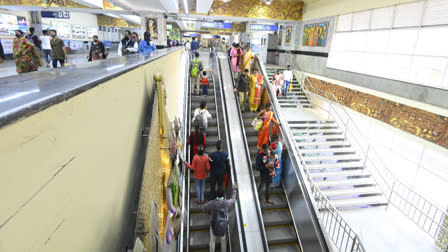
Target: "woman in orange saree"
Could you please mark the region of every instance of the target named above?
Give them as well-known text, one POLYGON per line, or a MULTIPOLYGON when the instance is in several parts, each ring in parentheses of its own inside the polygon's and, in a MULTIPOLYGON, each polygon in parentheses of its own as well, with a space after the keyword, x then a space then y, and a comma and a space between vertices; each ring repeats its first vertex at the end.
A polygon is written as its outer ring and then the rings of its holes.
POLYGON ((274 117, 274 113, 272 111, 272 105, 270 103, 266 104, 266 105, 264 110, 260 112, 257 116, 261 117, 264 120, 258 134, 258 138, 257 149, 261 149, 262 145, 265 144, 269 144, 270 129, 271 121, 278 125, 278 122, 276 121, 274 117))

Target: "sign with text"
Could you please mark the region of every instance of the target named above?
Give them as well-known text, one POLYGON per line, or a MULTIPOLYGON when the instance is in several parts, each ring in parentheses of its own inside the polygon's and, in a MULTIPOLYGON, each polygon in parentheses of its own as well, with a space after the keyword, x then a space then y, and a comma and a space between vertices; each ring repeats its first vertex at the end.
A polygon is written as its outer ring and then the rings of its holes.
POLYGON ((250 30, 267 31, 278 31, 278 26, 276 25, 257 24, 250 24, 250 30))
POLYGON ((44 18, 54 18, 69 19, 70 17, 70 13, 66 11, 41 11, 41 17, 44 18))
POLYGON ((232 29, 232 23, 216 22, 205 22, 203 21, 201 25, 201 28, 206 28, 223 29, 232 29))

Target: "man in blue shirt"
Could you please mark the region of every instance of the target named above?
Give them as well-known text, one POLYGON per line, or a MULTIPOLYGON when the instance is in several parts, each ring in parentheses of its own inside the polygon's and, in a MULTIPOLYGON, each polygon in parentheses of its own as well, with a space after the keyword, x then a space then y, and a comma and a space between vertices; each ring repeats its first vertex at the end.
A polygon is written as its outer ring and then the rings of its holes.
POLYGON ((195 54, 195 52, 197 52, 199 48, 199 43, 197 42, 195 37, 192 38, 193 41, 191 43, 191 50, 192 52, 191 57, 193 58, 195 54))
POLYGON ((228 153, 222 150, 223 145, 222 140, 218 140, 216 147, 217 151, 212 153, 209 155, 210 169, 210 191, 211 191, 209 199, 211 200, 217 198, 215 193, 216 189, 216 184, 218 185, 218 189, 223 187, 223 182, 225 173, 230 171, 229 157, 228 153))

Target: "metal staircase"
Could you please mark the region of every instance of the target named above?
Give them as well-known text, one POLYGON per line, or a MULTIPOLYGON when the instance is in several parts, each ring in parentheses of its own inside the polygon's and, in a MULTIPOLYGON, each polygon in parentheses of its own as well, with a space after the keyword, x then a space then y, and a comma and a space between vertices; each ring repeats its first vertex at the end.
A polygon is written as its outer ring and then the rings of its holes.
MULTIPOLYGON (((290 85, 293 85, 292 89, 289 93, 288 91, 288 96, 278 96, 278 101, 281 107, 284 108, 311 108, 311 104, 309 100, 307 98, 305 94, 299 85, 297 80, 295 76, 294 75, 292 84, 290 85)), ((279 68, 266 68, 267 72, 269 76, 269 80, 272 81, 273 75, 277 72, 275 71, 280 70, 282 74, 285 69, 279 68)))
MULTIPOLYGON (((365 159, 359 155, 346 138, 345 134, 334 121, 288 121, 289 126, 295 140, 298 151, 302 156, 306 171, 316 187, 320 189, 323 193, 337 209, 343 209, 362 208, 387 205, 388 201, 367 169, 365 169, 365 159)), ((293 88, 294 93, 290 92, 286 97, 282 96, 277 98, 282 108, 311 108, 310 102, 294 77, 293 88)), ((266 68, 270 80, 277 68, 266 68)))

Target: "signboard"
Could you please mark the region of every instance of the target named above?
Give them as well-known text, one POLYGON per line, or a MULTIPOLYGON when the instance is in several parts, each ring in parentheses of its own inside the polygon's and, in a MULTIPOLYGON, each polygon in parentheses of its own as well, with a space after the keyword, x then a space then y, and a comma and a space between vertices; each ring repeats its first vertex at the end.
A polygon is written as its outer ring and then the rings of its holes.
POLYGON ((72 25, 72 37, 74 38, 85 39, 86 37, 86 26, 79 25, 73 24, 72 25))
POLYGON ((250 30, 267 31, 278 31, 278 27, 277 25, 273 25, 257 24, 250 24, 250 30))
POLYGON ((12 54, 13 52, 13 39, 1 39, 1 41, 0 41, 3 47, 4 53, 5 54, 12 54))
POLYGON ((94 35, 97 35, 98 37, 98 29, 95 27, 87 27, 87 37, 88 39, 92 39, 94 35))
POLYGON ((15 30, 19 29, 18 28, 17 16, 13 15, 5 14, 0 14, 0 34, 3 35, 13 35, 15 34, 15 30))
POLYGON ((83 41, 66 40, 64 40, 64 43, 65 47, 69 48, 73 51, 78 50, 83 47, 84 43, 83 41))
POLYGON ((206 28, 223 29, 232 29, 232 23, 216 22, 205 22, 203 21, 201 25, 201 28, 206 28))
POLYGON ((54 18, 69 19, 70 17, 70 16, 69 12, 65 11, 41 11, 41 17, 44 18, 54 18))
POLYGON ((196 33, 184 33, 184 35, 182 36, 187 37, 198 37, 198 34, 196 33))
POLYGON ((27 22, 26 24, 26 19, 25 17, 17 16, 18 29, 25 33, 26 32, 28 31, 27 22))
POLYGON ((69 25, 68 23, 56 22, 52 21, 50 27, 52 28, 50 29, 55 29, 57 32, 58 37, 63 38, 69 38, 70 36, 70 30, 69 25))

